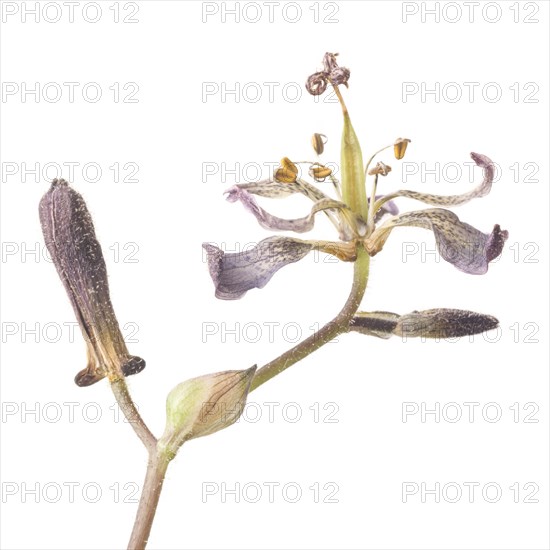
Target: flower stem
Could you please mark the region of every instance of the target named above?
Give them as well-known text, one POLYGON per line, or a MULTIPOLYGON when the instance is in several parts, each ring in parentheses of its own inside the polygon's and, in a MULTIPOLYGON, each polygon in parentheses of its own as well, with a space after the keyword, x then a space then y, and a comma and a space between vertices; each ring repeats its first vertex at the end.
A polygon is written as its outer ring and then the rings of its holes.
POLYGON ((135 522, 128 546, 128 550, 142 550, 146 547, 155 515, 161 492, 167 468, 170 461, 164 454, 155 451, 150 454, 146 475, 135 522))
POLYGON ((111 388, 119 406, 124 415, 147 450, 150 455, 156 448, 157 440, 145 423, 138 411, 137 407, 133 401, 124 378, 118 378, 110 381, 111 388))
POLYGON ((367 286, 369 270, 370 257, 360 244, 357 251, 357 259, 354 265, 354 274, 353 285, 349 296, 344 306, 338 315, 315 333, 258 370, 251 384, 250 391, 254 390, 321 347, 342 333, 349 331, 349 324, 359 307, 367 286))
POLYGON ((334 90, 340 103, 342 110, 343 114, 347 116, 348 112, 347 107, 344 101, 344 99, 339 89, 338 85, 332 84, 334 90))
POLYGON ((156 511, 165 475, 170 459, 157 451, 157 440, 147 426, 139 413, 131 396, 124 378, 117 378, 110 381, 111 387, 120 408, 137 435, 148 451, 149 459, 145 480, 135 521, 128 548, 132 550, 143 550, 147 543, 156 511))

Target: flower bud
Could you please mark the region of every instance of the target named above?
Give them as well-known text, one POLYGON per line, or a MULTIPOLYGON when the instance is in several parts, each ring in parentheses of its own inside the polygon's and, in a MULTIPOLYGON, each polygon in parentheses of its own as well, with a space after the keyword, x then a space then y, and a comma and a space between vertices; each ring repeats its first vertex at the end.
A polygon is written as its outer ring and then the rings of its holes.
POLYGON ((394 155, 397 160, 399 160, 403 159, 408 145, 411 141, 410 139, 404 138, 399 138, 395 141, 394 146, 394 155))
POLYGON ((325 135, 317 133, 313 134, 312 139, 311 138, 313 148, 317 155, 321 155, 324 151, 324 146, 327 141, 327 139, 325 135))
POLYGON ((394 330, 394 334, 403 337, 440 338, 454 338, 478 334, 496 328, 499 320, 491 316, 470 311, 453 309, 440 308, 414 312, 401 316, 394 330))
POLYGON ((159 449, 166 450, 170 455, 175 455, 178 449, 185 441, 214 433, 227 427, 236 422, 244 408, 250 385, 255 373, 256 366, 246 370, 225 371, 202 376, 188 380, 178 385, 168 394, 166 407, 167 415, 165 432, 158 442, 159 449))
POLYGON ((39 208, 40 219, 46 245, 55 266, 67 292, 87 346, 88 366, 76 375, 75 383, 80 386, 88 386, 108 376, 111 381, 140 372, 145 366, 145 361, 139 357, 130 355, 123 338, 110 298, 106 266, 100 244, 96 238, 92 218, 82 197, 63 179, 54 179, 50 189, 42 198, 39 208))
POLYGON ((431 310, 417 311, 404 315, 387 312, 358 312, 354 317, 350 325, 350 330, 382 338, 389 338, 394 335, 404 338, 413 337, 441 339, 446 338, 454 338, 478 334, 498 327, 498 320, 491 316, 470 311, 445 308, 440 308, 431 310))

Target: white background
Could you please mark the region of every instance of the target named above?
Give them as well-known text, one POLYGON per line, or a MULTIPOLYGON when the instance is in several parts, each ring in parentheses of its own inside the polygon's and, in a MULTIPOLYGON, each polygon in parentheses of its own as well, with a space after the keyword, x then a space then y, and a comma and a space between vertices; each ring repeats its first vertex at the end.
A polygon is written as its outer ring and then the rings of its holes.
MULTIPOLYGON (((291 346, 298 331, 305 337, 337 313, 348 293, 352 267, 314 255, 277 273, 267 287, 234 302, 216 301, 201 249, 204 240, 235 250, 269 236, 240 205, 224 202, 223 190, 247 175, 203 174, 204 166, 278 162, 279 158, 313 159, 309 136, 320 131, 329 137, 324 160, 338 162, 341 120, 339 107, 323 96, 318 102, 298 87, 319 67, 324 51, 340 51, 340 62, 351 69, 350 90, 343 90, 365 156, 401 136, 413 139, 404 161, 430 169, 456 162, 462 169, 456 184, 419 173, 404 180, 400 164, 390 153, 381 157, 395 168, 380 186, 389 191, 404 187, 445 194, 465 192, 479 183, 481 171, 467 172, 470 150, 486 154, 504 168, 490 195, 457 209, 461 219, 488 233, 497 222, 511 234, 501 257, 484 276, 470 276, 420 250, 434 250, 433 234, 419 229, 398 229, 374 261, 363 309, 403 312, 434 307, 456 307, 496 315, 501 330, 458 342, 384 341, 353 334, 338 339, 250 395, 246 418, 228 430, 187 444, 170 467, 150 539, 149 548, 449 548, 548 549, 548 2, 474 2, 471 22, 466 4, 439 2, 439 21, 421 11, 436 8, 435 2, 299 2, 300 15, 285 1, 273 6, 273 23, 265 4, 240 2, 240 21, 221 10, 207 17, 200 2, 138 2, 119 2, 117 24, 112 1, 102 2, 99 21, 94 7, 76 6, 72 23, 68 7, 53 1, 45 14, 22 16, 23 6, 3 3, 1 78, 17 92, 2 98, 2 510, 2 548, 123 548, 128 540, 147 457, 130 427, 115 416, 114 400, 105 381, 88 388, 77 388, 72 377, 85 366, 85 347, 77 328, 73 339, 66 324, 76 321, 53 265, 44 258, 37 206, 54 173, 22 176, 23 165, 78 162, 71 184, 87 199, 106 258, 114 306, 132 352, 147 359, 146 371, 127 381, 143 415, 155 434, 163 433, 165 395, 180 381, 205 373, 264 364, 291 346), (456 409, 449 405, 437 423, 433 415, 401 417, 404 404, 460 404, 463 417, 453 424, 456 409), (463 98, 453 103, 457 86, 449 84, 439 96, 402 95, 404 81, 420 87, 458 83, 463 98), (462 486, 462 498, 451 504, 456 492, 422 498, 420 488, 434 489, 436 483, 462 486), (136 182, 115 182, 111 165, 137 163, 136 182), (55 82, 64 90, 58 102, 20 93, 37 83, 55 96, 55 82), (98 83, 103 95, 95 104, 84 99, 81 91, 87 83, 98 83), (490 504, 481 491, 488 482, 501 487, 501 500, 490 504), (246 88, 247 95, 203 94, 206 87, 246 88), (81 171, 85 163, 98 163, 103 176, 96 182, 81 171), (322 501, 336 485, 335 503, 315 502, 312 486, 317 483, 322 501), (417 484, 419 492, 402 501, 403 482, 417 484), (203 499, 204 482, 221 492, 203 499), (220 491, 241 487, 240 501, 220 491), (479 403, 470 422, 465 402, 479 403), (65 82, 78 82, 72 103, 65 82), (288 502, 297 485, 303 492, 297 503, 288 502), (270 503, 267 483, 280 483, 270 503), (535 503, 523 503, 531 489, 536 484, 535 503), (121 101, 138 86, 134 104, 121 101), (479 483, 469 503, 467 483, 479 483), (465 82, 477 83, 471 102, 465 82), (514 503, 513 484, 518 482, 520 502, 514 503), (535 423, 523 422, 536 405, 535 423), (502 419, 487 421, 500 408, 502 419), (267 402, 276 403, 271 421, 267 402), (501 100, 489 101, 500 88, 501 100)), ((284 218, 306 215, 311 204, 295 197, 267 205, 284 218)), ((313 237, 335 239, 331 226, 319 215, 313 237)), ((401 200, 403 211, 423 205, 401 200)))

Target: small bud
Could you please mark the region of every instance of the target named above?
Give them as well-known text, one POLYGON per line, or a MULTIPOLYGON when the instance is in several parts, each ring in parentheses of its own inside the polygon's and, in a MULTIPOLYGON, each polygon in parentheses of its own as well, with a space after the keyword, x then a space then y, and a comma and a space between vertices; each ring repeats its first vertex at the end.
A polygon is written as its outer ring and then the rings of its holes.
POLYGON ((312 166, 309 171, 310 176, 317 181, 323 181, 332 174, 332 169, 329 168, 322 165, 317 164, 312 166))
POLYGON ((167 450, 169 454, 175 455, 182 444, 188 440, 212 434, 229 426, 237 421, 243 411, 252 379, 256 370, 256 366, 246 370, 225 371, 202 376, 188 380, 178 385, 168 394, 166 407, 167 415, 165 432, 158 443, 158 448, 167 450))
POLYGON ((296 182, 296 178, 298 174, 298 168, 291 160, 285 157, 281 161, 281 167, 275 171, 275 179, 282 183, 292 183, 296 182))
POLYGON ((311 138, 313 148, 317 155, 321 155, 324 151, 324 145, 326 144, 327 140, 326 136, 322 134, 317 133, 313 134, 312 139, 311 138))
POLYGON ((454 338, 478 334, 496 328, 499 320, 491 316, 470 311, 441 308, 414 312, 402 316, 397 323, 394 334, 404 337, 443 338, 454 338))
POLYGON ((369 170, 368 174, 371 175, 380 175, 385 176, 391 172, 391 166, 387 165, 382 162, 378 162, 374 167, 369 170))
POLYGON ((408 145, 411 141, 410 139, 404 138, 399 138, 395 141, 394 146, 394 155, 397 160, 399 160, 403 159, 408 145))

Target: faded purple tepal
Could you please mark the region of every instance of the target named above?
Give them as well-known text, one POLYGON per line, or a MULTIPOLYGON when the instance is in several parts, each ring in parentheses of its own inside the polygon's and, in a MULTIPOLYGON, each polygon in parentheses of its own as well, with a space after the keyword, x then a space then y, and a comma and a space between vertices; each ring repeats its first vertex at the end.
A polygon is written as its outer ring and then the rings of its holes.
POLYGON ((78 386, 88 386, 107 376, 112 380, 140 372, 145 366, 145 361, 139 357, 130 355, 123 338, 110 299, 106 266, 100 245, 96 238, 92 218, 82 197, 63 179, 55 179, 41 201, 39 207, 40 220, 46 244, 58 273, 64 285, 72 305, 87 345, 88 366, 76 375, 75 381, 78 386))

